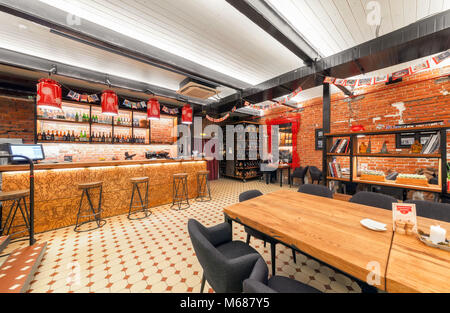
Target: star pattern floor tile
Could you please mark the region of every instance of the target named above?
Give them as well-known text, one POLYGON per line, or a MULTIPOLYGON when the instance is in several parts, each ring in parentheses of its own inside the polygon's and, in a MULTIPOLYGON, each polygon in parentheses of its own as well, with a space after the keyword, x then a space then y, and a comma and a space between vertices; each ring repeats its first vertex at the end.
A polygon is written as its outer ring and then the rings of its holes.
MULTIPOLYGON (((117 216, 107 219, 107 223, 103 228, 84 233, 74 233, 73 226, 35 235, 38 242, 47 241, 47 249, 28 291, 32 293, 122 293, 163 292, 183 293, 200 291, 202 269, 195 256, 187 230, 187 220, 193 217, 206 226, 212 226, 224 221, 222 209, 226 206, 238 202, 238 196, 241 192, 252 189, 258 189, 264 193, 272 192, 281 189, 277 184, 267 185, 261 181, 255 180, 244 183, 236 180, 222 179, 211 182, 212 202, 197 202, 193 200, 189 209, 182 211, 172 211, 168 205, 152 208, 153 215, 141 220, 128 220, 126 215, 117 216)), ((297 252, 297 263, 293 262, 291 250, 281 245, 277 245, 277 275, 291 277, 325 292, 361 292, 359 286, 351 279, 297 252)), ((264 247, 262 241, 252 238, 251 245, 259 251, 270 267, 270 246, 264 247)), ((246 235, 242 226, 233 223, 233 239, 245 241, 246 235)), ((9 245, 5 253, 26 245, 26 241, 9 245)), ((205 291, 213 292, 207 283, 205 291)))

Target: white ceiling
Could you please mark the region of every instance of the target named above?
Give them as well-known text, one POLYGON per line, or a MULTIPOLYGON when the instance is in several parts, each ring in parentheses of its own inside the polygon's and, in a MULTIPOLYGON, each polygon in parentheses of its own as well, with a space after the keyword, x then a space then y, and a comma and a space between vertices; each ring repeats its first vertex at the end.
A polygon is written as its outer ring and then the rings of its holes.
MULTIPOLYGON (((165 70, 113 53, 84 44, 50 32, 49 28, 25 20, 2 12, 0 12, 0 47, 11 50, 79 67, 150 84, 170 89, 174 91, 179 90, 179 84, 187 77, 182 75, 165 70)), ((220 97, 225 97, 236 92, 235 90, 221 86, 218 88, 220 97)))
POLYGON ((277 41, 230 5, 224 0, 190 0, 186 1, 174 0, 129 0, 125 1, 111 0, 40 0, 45 3, 125 35, 136 39, 253 85, 257 84, 302 66, 303 62, 277 41))
POLYGON ((379 4, 381 16, 381 25, 379 31, 379 36, 389 33, 430 15, 450 9, 450 0, 444 0, 319 0, 267 0, 304 38, 324 56, 329 56, 375 38, 377 25, 369 25, 368 21, 376 20, 371 18, 376 11, 370 6, 379 4))

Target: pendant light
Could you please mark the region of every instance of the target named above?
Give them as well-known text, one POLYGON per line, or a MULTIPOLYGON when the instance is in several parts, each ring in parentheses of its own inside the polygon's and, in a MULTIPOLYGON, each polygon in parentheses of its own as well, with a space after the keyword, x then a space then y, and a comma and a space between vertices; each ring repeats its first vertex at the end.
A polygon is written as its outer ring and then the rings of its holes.
POLYGON ((159 120, 160 118, 160 105, 159 101, 155 98, 151 98, 147 103, 147 119, 150 120, 159 120))
POLYGON ((101 102, 102 114, 110 116, 117 116, 118 114, 118 97, 116 93, 112 90, 104 90, 101 96, 101 102))
POLYGON ((190 105, 186 104, 182 109, 182 124, 192 124, 193 114, 192 108, 190 105))
POLYGON ((61 85, 57 82, 49 78, 40 79, 37 85, 37 90, 36 105, 43 109, 53 109, 62 110, 62 94, 61 85))

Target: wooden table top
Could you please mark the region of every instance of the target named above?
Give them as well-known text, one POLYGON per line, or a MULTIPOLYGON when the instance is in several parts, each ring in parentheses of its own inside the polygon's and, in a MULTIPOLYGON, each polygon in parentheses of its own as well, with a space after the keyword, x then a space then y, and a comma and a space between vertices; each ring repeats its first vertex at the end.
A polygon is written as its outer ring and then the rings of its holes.
POLYGON ((290 191, 281 190, 260 197, 226 207, 224 211, 229 217, 273 237, 306 253, 362 281, 366 281, 370 268, 369 264, 374 261, 378 262, 380 273, 380 283, 375 286, 379 289, 385 290, 385 276, 392 237, 392 215, 391 211, 357 204, 290 191), (387 224, 388 232, 377 232, 366 229, 359 222, 365 218, 369 218, 387 224))
MULTIPOLYGON (((450 292, 450 252, 443 250, 427 246, 423 243, 415 236, 400 235, 395 232, 391 250, 388 267, 387 274, 386 288, 388 292, 434 292, 445 293, 450 292)), ((450 223, 418 217, 418 228, 429 234, 429 227, 432 225, 439 225, 447 230, 447 239, 450 234, 450 223)))
MULTIPOLYGON (((169 159, 148 159, 144 160, 129 160, 107 161, 85 162, 72 162, 50 163, 43 163, 35 164, 34 169, 37 170, 66 169, 81 168, 97 167, 116 166, 141 165, 151 164, 168 163, 184 163, 201 161, 205 161, 205 159, 181 159, 177 160, 169 159)), ((0 165, 0 172, 6 172, 25 171, 29 170, 29 164, 19 164, 17 165, 0 165)))

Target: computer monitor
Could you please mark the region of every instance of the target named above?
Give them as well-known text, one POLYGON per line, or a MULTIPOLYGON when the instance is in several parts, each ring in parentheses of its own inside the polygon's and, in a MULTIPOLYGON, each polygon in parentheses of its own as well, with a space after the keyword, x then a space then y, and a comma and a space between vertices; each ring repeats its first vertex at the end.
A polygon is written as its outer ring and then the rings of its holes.
MULTIPOLYGON (((45 159, 43 148, 41 144, 9 144, 9 151, 10 155, 22 155, 29 158, 34 161, 41 160, 45 159)), ((28 161, 24 159, 19 157, 13 157, 12 160, 13 163, 25 163, 28 161)))

